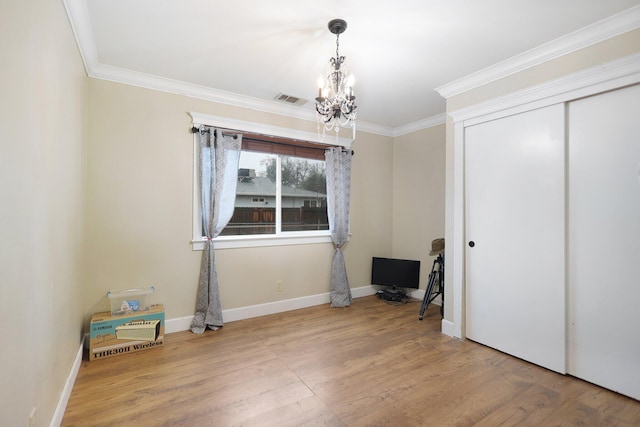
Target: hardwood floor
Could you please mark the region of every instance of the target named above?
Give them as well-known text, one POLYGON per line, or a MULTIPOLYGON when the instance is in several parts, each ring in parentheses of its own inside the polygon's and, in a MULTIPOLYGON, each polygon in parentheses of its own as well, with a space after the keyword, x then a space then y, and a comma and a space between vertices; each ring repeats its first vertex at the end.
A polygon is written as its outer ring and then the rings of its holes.
POLYGON ((332 309, 327 305, 229 323, 220 330, 199 335, 183 332, 167 335, 164 347, 91 362, 83 361, 62 424, 66 426, 292 426, 320 425, 337 426, 453 426, 543 425, 640 426, 640 402, 568 376, 560 375, 472 342, 453 339, 440 333, 439 307, 430 305, 423 321, 418 320, 419 301, 401 305, 390 305, 374 297, 354 299, 353 306, 343 309, 332 309))

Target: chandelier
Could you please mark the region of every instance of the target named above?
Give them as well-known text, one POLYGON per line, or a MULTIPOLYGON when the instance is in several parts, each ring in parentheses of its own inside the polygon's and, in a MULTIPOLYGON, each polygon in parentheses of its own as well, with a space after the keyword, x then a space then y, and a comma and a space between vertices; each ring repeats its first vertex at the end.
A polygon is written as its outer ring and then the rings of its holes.
POLYGON ((357 109, 353 92, 354 74, 348 75, 343 66, 346 57, 339 55, 339 35, 345 31, 347 27, 346 21, 339 19, 333 19, 328 24, 329 31, 336 35, 336 58, 330 58, 326 78, 319 77, 318 82, 319 91, 316 100, 316 113, 319 133, 322 126, 322 140, 326 132, 334 130, 337 139, 340 127, 351 126, 353 131, 353 139, 355 139, 355 124, 357 109))

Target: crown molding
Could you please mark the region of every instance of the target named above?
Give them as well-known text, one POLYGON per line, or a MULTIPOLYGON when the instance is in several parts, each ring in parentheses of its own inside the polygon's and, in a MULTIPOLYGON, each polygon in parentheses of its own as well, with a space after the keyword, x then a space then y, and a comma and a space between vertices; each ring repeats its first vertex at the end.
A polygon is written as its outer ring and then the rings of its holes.
MULTIPOLYGON (((94 64, 89 66, 87 74, 91 77, 164 92, 195 98, 217 103, 285 116, 298 119, 316 122, 315 110, 307 109, 296 106, 291 106, 274 101, 265 100, 193 84, 116 67, 103 64, 94 64)), ((394 136, 394 128, 363 121, 356 121, 357 130, 391 137, 394 136)))
POLYGON ((90 18, 85 1, 81 0, 63 0, 63 3, 83 62, 87 75, 91 76, 91 66, 98 62, 97 50, 90 18))
POLYGON ((454 123, 464 122, 465 126, 525 111, 575 99, 628 85, 640 83, 640 52, 572 73, 548 82, 454 111, 448 113, 454 123))
MULTIPOLYGON (((356 120, 356 130, 388 137, 393 137, 394 132, 394 128, 390 126, 381 125, 363 121, 356 120)), ((357 133, 356 138, 357 140, 357 133)))
POLYGON ((434 116, 400 126, 393 129, 393 137, 397 137, 418 131, 424 129, 442 125, 446 123, 446 114, 442 113, 434 116))
MULTIPOLYGON (((283 104, 275 101, 261 99, 181 81, 152 75, 103 64, 94 64, 89 67, 88 75, 91 77, 164 92, 176 94, 222 104, 265 112, 308 121, 316 122, 315 110, 283 104)), ((393 136, 393 128, 362 121, 356 121, 357 130, 387 136, 393 136)))
POLYGON ((459 94, 549 61, 622 34, 640 27, 640 4, 619 13, 525 52, 461 78, 434 89, 446 99, 459 94))
POLYGON ((95 78, 170 93, 176 94, 218 103, 270 113, 274 113, 299 119, 315 121, 315 113, 303 108, 291 106, 274 101, 260 99, 172 79, 148 74, 103 64, 91 64, 89 68, 88 76, 95 78))

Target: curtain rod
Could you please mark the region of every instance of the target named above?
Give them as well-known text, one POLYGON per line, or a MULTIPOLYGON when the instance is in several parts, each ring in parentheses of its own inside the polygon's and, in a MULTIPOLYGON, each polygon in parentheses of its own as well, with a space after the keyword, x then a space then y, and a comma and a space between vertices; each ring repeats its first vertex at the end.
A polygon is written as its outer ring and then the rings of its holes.
MULTIPOLYGON (((199 132, 200 133, 210 133, 210 128, 200 128, 193 126, 190 131, 194 134, 199 132)), ((223 135, 230 136, 231 136, 235 139, 237 139, 237 134, 228 134, 230 133, 225 134, 223 130, 223 135)), ((214 129, 214 136, 218 135, 217 134, 217 129, 214 129)))
MULTIPOLYGON (((194 126, 189 131, 194 134, 199 132, 202 133, 210 133, 211 127, 203 127, 201 128, 194 126)), ((328 144, 326 148, 318 146, 319 147, 308 147, 323 150, 330 147, 341 147, 343 152, 350 152, 352 156, 355 154, 354 150, 350 150, 338 145, 334 146, 328 144)), ((264 141, 265 140, 260 139, 258 134, 251 133, 247 133, 245 140, 246 139, 252 139, 260 141, 264 141)), ((284 142, 273 141, 265 141, 274 144, 279 145, 292 145, 284 142)), ((235 139, 237 139, 237 134, 229 133, 224 134, 224 131, 222 135, 231 136, 235 139)), ((214 128, 214 136, 216 136, 217 129, 214 128)), ((302 141, 307 143, 316 144, 310 141, 302 141)), ((237 132, 243 135, 243 132, 239 131, 237 132)))

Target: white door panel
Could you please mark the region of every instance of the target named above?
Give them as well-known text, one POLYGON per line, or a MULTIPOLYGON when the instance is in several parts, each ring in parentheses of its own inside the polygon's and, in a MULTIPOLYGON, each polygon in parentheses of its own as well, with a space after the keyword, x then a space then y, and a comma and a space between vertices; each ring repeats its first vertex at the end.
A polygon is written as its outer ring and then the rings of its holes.
POLYGON ((571 374, 640 400, 640 85, 576 101, 569 104, 569 159, 568 214, 569 218, 568 285, 568 327, 567 370, 571 374))
POLYGON ((475 242, 475 247, 466 246, 466 337, 558 372, 565 372, 565 170, 564 105, 556 105, 465 128, 465 202, 466 240, 475 242))

